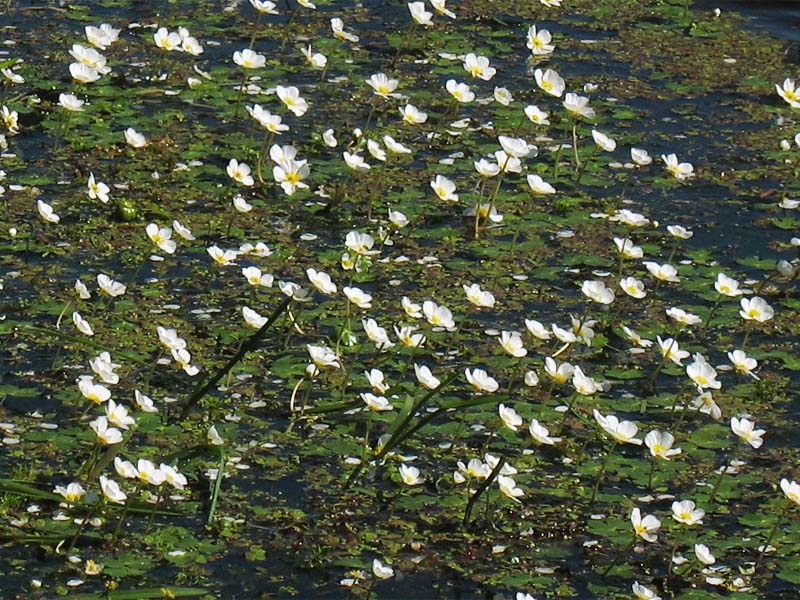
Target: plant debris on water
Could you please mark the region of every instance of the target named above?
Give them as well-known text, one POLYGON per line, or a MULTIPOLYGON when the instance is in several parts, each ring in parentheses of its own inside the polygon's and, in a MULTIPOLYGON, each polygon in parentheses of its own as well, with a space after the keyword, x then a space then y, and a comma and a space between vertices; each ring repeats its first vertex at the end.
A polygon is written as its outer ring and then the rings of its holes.
POLYGON ((800 468, 797 436, 800 359, 800 184, 800 76, 781 42, 754 31, 736 14, 693 10, 688 1, 580 0, 417 1, 262 0, 134 2, 105 0, 71 3, 6 2, 3 18, 0 183, 0 541, 1 597, 18 599, 283 598, 711 599, 796 598, 800 584, 800 468))

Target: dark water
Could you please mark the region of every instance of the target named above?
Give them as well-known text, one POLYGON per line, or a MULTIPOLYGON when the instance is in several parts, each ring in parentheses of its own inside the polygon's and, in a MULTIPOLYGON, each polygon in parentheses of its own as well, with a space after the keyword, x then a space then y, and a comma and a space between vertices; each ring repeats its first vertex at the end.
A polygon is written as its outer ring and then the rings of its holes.
MULTIPOLYGON (((748 24, 757 29, 771 36, 789 41, 800 45, 800 0, 699 0, 694 2, 694 7, 699 10, 713 11, 716 7, 720 9, 723 17, 728 12, 736 12, 747 18, 748 24)), ((794 62, 798 62, 796 50, 794 62)))

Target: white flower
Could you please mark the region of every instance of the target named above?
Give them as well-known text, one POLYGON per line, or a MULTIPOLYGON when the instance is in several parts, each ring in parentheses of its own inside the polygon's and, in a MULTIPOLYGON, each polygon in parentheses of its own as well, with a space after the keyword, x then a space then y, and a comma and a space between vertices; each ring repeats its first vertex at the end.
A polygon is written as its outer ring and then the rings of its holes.
MULTIPOLYGON (((600 390, 600 385, 592 378, 583 373, 582 369, 578 365, 573 368, 572 384, 576 392, 582 395, 591 395, 600 390)), ((629 440, 621 440, 625 442, 629 440)), ((629 443, 636 443, 632 441, 629 443)))
POLYGON ((696 507, 695 502, 691 500, 685 500, 681 501, 674 501, 671 506, 673 518, 678 522, 688 525, 702 524, 705 514, 705 510, 696 507))
POLYGON ((677 269, 673 266, 667 263, 660 265, 658 263, 651 261, 645 261, 644 264, 647 269, 653 276, 662 281, 673 282, 679 282, 680 280, 677 274, 677 269))
POLYGON ((715 563, 716 559, 708 547, 704 544, 698 544, 700 543, 694 545, 694 549, 696 557, 705 565, 711 565, 715 563))
POLYGON ((517 332, 502 331, 499 342, 504 351, 512 357, 520 358, 527 355, 527 351, 524 347, 521 335, 517 332))
POLYGON ((315 69, 323 69, 327 66, 328 60, 324 54, 318 52, 316 53, 312 51, 311 44, 305 48, 301 48, 301 51, 306 58, 307 61, 310 66, 315 69))
POLYGON ((561 97, 565 89, 565 81, 555 70, 551 69, 541 70, 543 69, 536 69, 534 73, 535 80, 538 87, 547 94, 557 97, 561 97))
POLYGON ((501 403, 498 408, 499 415, 504 424, 513 431, 518 431, 518 429, 523 423, 522 417, 511 407, 507 407, 501 403))
POLYGON ((534 56, 541 56, 549 54, 553 52, 556 47, 550 43, 552 41, 552 37, 549 31, 545 29, 541 29, 537 31, 536 25, 532 25, 528 30, 527 35, 527 41, 526 45, 531 51, 534 56))
POLYGON ((456 187, 454 183, 449 179, 440 175, 436 175, 435 179, 429 184, 440 200, 447 201, 457 202, 459 198, 459 195, 455 193, 456 187))
POLYGON ((399 211, 390 209, 388 214, 389 222, 393 225, 399 229, 404 227, 408 225, 409 221, 406 215, 399 211))
POLYGON ((330 21, 332 32, 336 38, 342 41, 349 41, 355 43, 359 41, 359 37, 356 35, 349 32, 345 31, 342 19, 338 18, 332 18, 330 21))
POLYGON ((53 207, 41 200, 37 200, 37 209, 39 214, 44 221, 51 223, 60 223, 60 216, 55 213, 53 207))
POLYGON ((572 93, 566 93, 563 105, 566 110, 578 116, 582 116, 589 119, 594 118, 595 114, 594 109, 588 106, 589 98, 572 93))
POLYGON ((155 465, 151 460, 139 458, 136 467, 137 473, 137 477, 140 482, 158 486, 165 482, 165 476, 161 469, 155 465))
POLYGON ((522 502, 518 499, 524 495, 524 491, 518 487, 514 479, 510 477, 502 475, 498 475, 497 480, 500 491, 507 497, 519 503, 522 502))
POLYGON ((760 323, 763 323, 773 318, 774 314, 774 309, 761 297, 756 296, 751 298, 742 298, 740 301, 741 309, 739 313, 742 318, 746 320, 754 320, 760 323))
POLYGON ((338 143, 334 135, 334 129, 327 129, 322 135, 322 139, 326 146, 331 147, 336 147, 338 143))
POLYGON ((367 148, 371 156, 377 160, 384 162, 388 159, 385 151, 381 148, 379 143, 371 139, 367 139, 367 148))
POLYGON ((218 266, 228 266, 234 264, 239 254, 234 250, 226 249, 225 251, 216 245, 206 248, 208 254, 215 262, 218 266))
POLYGON ((320 369, 327 367, 341 368, 339 360, 333 350, 327 347, 308 344, 307 347, 312 362, 320 369))
POLYGON ((642 585, 635 581, 632 585, 632 591, 635 596, 637 600, 663 600, 657 594, 648 588, 642 585))
POLYGON ((85 101, 78 99, 74 94, 69 94, 61 93, 59 96, 59 104, 67 110, 75 112, 80 112, 84 110, 85 101))
POLYGON ((267 0, 250 0, 250 4, 252 5, 254 9, 263 14, 270 14, 275 15, 279 14, 277 10, 277 6, 274 2, 267 0))
POLYGON ((790 78, 786 78, 782 85, 778 84, 775 85, 778 95, 785 100, 788 104, 794 108, 800 108, 800 91, 795 86, 794 80, 790 78))
POLYGON ((758 363, 756 359, 748 356, 743 350, 736 350, 727 353, 729 360, 737 372, 751 377, 759 381, 759 377, 752 371, 758 367, 758 363))
POLYGON ((674 456, 681 454, 682 450, 679 448, 673 448, 675 440, 673 435, 668 432, 662 432, 657 430, 653 430, 646 435, 644 442, 653 457, 660 458, 667 460, 674 456))
POLYGON ((531 319, 526 319, 525 322, 526 327, 531 334, 535 337, 541 340, 549 340, 552 334, 549 329, 548 329, 539 321, 531 319))
POLYGON ((489 376, 485 370, 476 368, 471 371, 468 367, 465 371, 465 375, 467 380, 471 385, 475 391, 479 392, 494 393, 499 387, 499 385, 495 379, 489 376))
POLYGON ((528 174, 526 178, 529 186, 533 193, 537 195, 547 195, 556 193, 556 189, 548 182, 544 181, 542 177, 536 174, 528 174))
POLYGON ((287 108, 297 116, 302 116, 308 111, 308 103, 300 96, 298 88, 294 86, 290 86, 286 87, 279 85, 276 88, 276 93, 278 97, 284 104, 287 108))
POLYGON ((123 504, 127 498, 127 496, 120 488, 118 483, 101 475, 99 479, 100 484, 103 495, 107 501, 119 504, 123 504))
POLYGON ((145 136, 132 128, 127 128, 124 133, 126 142, 129 145, 134 148, 139 148, 143 147, 147 144, 145 136))
POLYGON ((250 327, 256 329, 260 329, 267 323, 268 319, 257 312, 253 310, 246 306, 242 307, 242 314, 246 324, 250 327))
POLYGON ((134 390, 135 402, 138 408, 144 412, 151 413, 157 413, 158 411, 153 402, 151 398, 143 394, 138 390, 134 390))
POLYGON ((673 237, 680 239, 690 239, 694 234, 693 232, 679 225, 670 225, 666 227, 668 231, 673 237))
POLYGON ((79 331, 85 335, 89 336, 93 336, 94 332, 88 321, 83 318, 78 312, 72 312, 72 319, 75 326, 79 331))
POLYGON ((663 340, 657 335, 656 340, 662 356, 670 360, 677 365, 682 366, 682 360, 690 355, 689 352, 680 349, 676 340, 672 338, 667 338, 663 340))
POLYGON ((367 336, 377 347, 380 350, 388 349, 394 345, 389 338, 387 330, 379 325, 374 318, 362 319, 362 325, 367 336))
POLYGON ((399 467, 399 471, 402 481, 407 485, 418 485, 423 483, 424 479, 421 478, 419 469, 413 466, 409 466, 405 464, 401 464, 399 467))
POLYGON ((558 366, 552 357, 545 357, 545 363, 544 370, 547 375, 556 382, 562 384, 571 379, 574 373, 575 367, 567 361, 558 366))
POLYGON ((344 150, 343 157, 347 166, 352 169, 356 171, 365 171, 370 169, 371 167, 364 159, 360 154, 356 153, 350 153, 344 150))
POLYGON ((473 53, 468 53, 465 57, 463 65, 465 70, 473 76, 486 81, 491 80, 496 73, 496 69, 490 66, 489 58, 482 56, 477 56, 473 53))
POLYGON ((411 124, 421 124, 426 122, 428 118, 427 114, 419 110, 414 106, 410 104, 406 104, 405 107, 399 108, 399 110, 404 121, 411 124))
POLYGON ((377 250, 372 250, 375 240, 372 236, 366 233, 354 231, 350 231, 345 238, 345 246, 356 254, 366 256, 379 254, 381 252, 377 250))
POLYGON ((182 51, 181 45, 182 41, 178 32, 168 32, 167 28, 161 26, 154 35, 154 42, 157 47, 167 51, 182 51))
POLYGON ((384 135, 383 140, 386 147, 390 152, 398 154, 411 154, 412 150, 409 148, 398 142, 392 137, 389 135, 384 135))
POLYGON ((320 271, 319 272, 312 268, 307 268, 306 271, 307 277, 314 287, 322 293, 328 295, 336 294, 337 290, 337 286, 332 281, 328 274, 320 271))
POLYGON ((666 309, 666 314, 678 323, 682 325, 694 325, 701 322, 701 318, 697 315, 687 312, 682 309, 675 307, 666 309))
POLYGON ((116 427, 109 427, 109 422, 106 416, 100 416, 88 424, 95 433, 98 442, 103 445, 113 445, 122 442, 123 438, 122 434, 116 427))
POLYGON ((105 23, 97 27, 89 25, 84 28, 87 39, 91 44, 101 50, 105 50, 110 45, 117 40, 121 30, 113 28, 110 24, 105 23))
POLYGON ((676 154, 672 153, 668 155, 662 155, 661 157, 666 166, 668 172, 674 177, 679 180, 683 180, 691 178, 694 176, 694 170, 693 165, 687 162, 679 163, 676 154))
POLYGON ((423 314, 429 323, 435 327, 442 327, 449 330, 454 328, 455 324, 452 316, 452 312, 446 307, 442 305, 438 305, 432 301, 424 301, 422 309, 423 314))
POLYGON ((84 397, 93 403, 98 405, 108 401, 111 397, 111 393, 109 389, 103 385, 94 383, 93 377, 84 375, 79 378, 78 383, 79 390, 84 397))
POLYGON ((173 220, 172 227, 173 229, 179 236, 188 241, 192 241, 196 239, 189 228, 183 225, 177 220, 173 220))
POLYGON ((78 62, 70 64, 69 69, 72 78, 81 83, 91 83, 97 81, 102 75, 95 69, 83 63, 78 62))
POLYGON ((470 285, 462 284, 462 287, 466 295, 468 301, 472 304, 480 308, 492 308, 495 304, 495 298, 491 292, 482 290, 479 285, 480 284, 475 283, 470 285))
POLYGON ((513 101, 513 96, 507 88, 503 87, 494 87, 494 99, 502 105, 507 106, 513 101))
POLYGON ((622 326, 623 332, 628 339, 636 346, 643 348, 648 348, 652 346, 653 342, 650 340, 642 338, 638 333, 631 329, 626 326, 622 326))
POLYGON ((415 376, 420 384, 427 389, 432 390, 438 388, 441 383, 441 381, 432 374, 431 370, 427 366, 414 364, 415 376))
POLYGON ((387 565, 383 565, 383 563, 377 559, 373 560, 372 568, 373 574, 379 579, 388 579, 394 575, 394 571, 391 567, 387 565))
POLYGON ((800 505, 800 485, 794 481, 790 481, 784 477, 780 483, 780 487, 788 499, 797 504, 800 505))
POLYGON ((633 526, 636 537, 640 537, 646 541, 652 543, 658 540, 656 532, 660 529, 661 523, 654 515, 648 515, 642 518, 639 507, 633 509, 630 519, 633 526))
POLYGON ((442 14, 452 19, 454 19, 456 15, 451 11, 446 8, 446 0, 429 0, 434 9, 440 14, 442 14))
POLYGON ((168 254, 172 254, 176 251, 177 245, 175 241, 171 239, 172 235, 172 229, 168 227, 161 228, 155 223, 149 223, 146 228, 146 232, 148 237, 159 249, 168 254))
POLYGON ((636 424, 630 421, 620 421, 615 415, 604 416, 594 408, 593 414, 596 421, 615 441, 622 443, 629 443, 637 445, 642 445, 642 440, 635 438, 638 428, 636 424))
POLYGON ((475 95, 467 84, 457 82, 453 79, 449 79, 446 83, 446 89, 451 96, 459 102, 464 103, 470 103, 475 99, 475 95))
POLYGON ((686 368, 687 376, 697 385, 698 389, 721 389, 722 383, 716 380, 717 374, 715 370, 705 359, 699 352, 694 355, 694 362, 690 363, 686 368))
POLYGON ((636 165, 641 166, 646 166, 652 164, 652 158, 646 150, 638 148, 631 148, 630 155, 631 153, 631 158, 636 165))
POLYGON ((412 318, 418 319, 423 318, 422 308, 421 305, 412 302, 409 298, 404 296, 401 300, 401 304, 404 311, 406 315, 412 318))
POLYGON ((539 443, 547 445, 554 445, 563 439, 559 437, 554 437, 549 435, 549 430, 538 422, 536 419, 532 419, 529 428, 529 432, 532 438, 539 443))
POLYGON ((80 281, 80 278, 75 280, 74 288, 80 299, 87 299, 91 298, 91 294, 88 289, 88 288, 84 283, 80 281))
POLYGON ((619 284, 622 290, 628 295, 634 298, 639 299, 646 297, 646 292, 644 288, 644 283, 634 277, 627 277, 620 280, 619 284))
POLYGON ((368 409, 374 412, 381 412, 393 410, 393 407, 389 401, 383 396, 378 396, 369 392, 365 392, 360 394, 361 399, 364 401, 368 409))
POLYGON ((343 292, 349 301, 358 307, 364 309, 371 308, 372 296, 359 288, 344 286, 343 292))
POLYGON ((650 223, 649 219, 638 213, 633 212, 628 209, 620 209, 608 218, 609 221, 616 222, 620 222, 631 227, 644 227, 650 223))
POLYGON ((582 283, 581 290, 586 297, 595 302, 602 304, 609 304, 613 302, 615 295, 613 291, 609 288, 600 280, 587 280, 582 283))
POLYGON ((525 107, 524 112, 528 119, 535 124, 540 125, 550 125, 549 114, 541 110, 535 105, 530 105, 525 107))
POLYGON ((106 415, 108 422, 117 427, 126 430, 131 426, 135 424, 135 419, 129 416, 127 409, 122 404, 116 404, 113 399, 110 399, 106 405, 106 415))
POLYGON ((250 49, 245 49, 240 51, 235 51, 233 55, 233 61, 238 65, 246 69, 262 68, 266 62, 266 56, 257 53, 250 49))
POLYGON ((707 390, 705 390, 696 397, 693 401, 693 408, 701 412, 710 416, 715 420, 720 420, 722 417, 722 413, 720 408, 716 403, 711 392, 707 390))
POLYGON ((93 173, 90 173, 87 185, 87 194, 92 199, 99 199, 101 202, 106 203, 110 200, 109 193, 110 189, 106 184, 95 180, 93 173))
POLYGON ((96 357, 89 360, 90 366, 94 373, 98 375, 103 382, 113 385, 117 384, 119 381, 119 377, 113 370, 120 366, 118 363, 112 362, 110 353, 103 351, 96 357))
POLYGON ((385 378, 383 372, 378 369, 372 369, 364 373, 371 387, 376 393, 383 394, 391 387, 385 383, 385 378))
POLYGON ((414 326, 407 326, 399 328, 394 325, 394 330, 401 344, 407 347, 420 347, 425 343, 426 339, 425 335, 420 333, 413 333, 419 329, 414 326))
POLYGON ((207 440, 213 445, 219 446, 224 445, 224 441, 218 432, 215 425, 211 425, 207 431, 207 440))
POLYGON ((254 186, 254 179, 251 174, 251 168, 245 163, 240 163, 235 159, 231 159, 226 169, 228 175, 234 180, 246 186, 254 186))
POLYGON ((126 290, 126 285, 114 280, 107 275, 103 274, 98 274, 96 278, 97 283, 101 290, 113 298, 124 294, 126 290))
POLYGON ((409 2, 407 6, 413 19, 416 23, 424 26, 428 26, 432 25, 432 18, 433 14, 425 9, 425 3, 422 1, 409 2))
POLYGON ((82 500, 87 493, 81 484, 76 482, 72 482, 66 486, 56 486, 52 492, 62 495, 67 502, 72 503, 82 500))
POLYGON ((736 417, 731 417, 731 429, 733 433, 756 449, 760 447, 763 443, 762 437, 766 432, 764 429, 755 429, 755 424, 746 418, 739 419, 736 417))
POLYGON ((605 134, 597 130, 592 129, 591 133, 594 140, 596 144, 604 150, 608 152, 613 152, 616 148, 616 141, 611 138, 605 134))

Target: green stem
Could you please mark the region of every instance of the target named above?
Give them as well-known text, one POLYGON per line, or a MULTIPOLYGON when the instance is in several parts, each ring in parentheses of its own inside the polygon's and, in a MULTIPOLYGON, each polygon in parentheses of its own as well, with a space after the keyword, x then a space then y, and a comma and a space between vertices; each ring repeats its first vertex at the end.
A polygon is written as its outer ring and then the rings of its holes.
POLYGON ((220 446, 219 451, 220 457, 217 474, 212 492, 210 508, 207 520, 207 524, 211 524, 213 522, 219 497, 220 490, 225 468, 226 460, 223 449, 220 446))
POLYGON ((478 488, 474 494, 470 498, 467 504, 462 522, 462 526, 466 527, 469 523, 472 511, 474 506, 480 497, 497 477, 505 463, 504 457, 499 454, 497 463, 491 472, 478 488))
POLYGON ((719 474, 714 484, 710 495, 707 501, 708 504, 711 504, 714 500, 718 491, 720 485, 724 477, 733 461, 736 451, 737 447, 738 446, 734 445, 729 453, 727 460, 719 474))
POLYGON ((607 453, 597 477, 589 503, 590 507, 593 504, 597 496, 603 477, 608 465, 611 456, 618 444, 615 440, 611 448, 607 452, 607 453))
POLYGON ((755 572, 757 570, 775 535, 780 524, 791 505, 791 501, 786 501, 783 507, 776 518, 776 520, 769 534, 766 542, 762 547, 755 563, 754 570, 755 572))

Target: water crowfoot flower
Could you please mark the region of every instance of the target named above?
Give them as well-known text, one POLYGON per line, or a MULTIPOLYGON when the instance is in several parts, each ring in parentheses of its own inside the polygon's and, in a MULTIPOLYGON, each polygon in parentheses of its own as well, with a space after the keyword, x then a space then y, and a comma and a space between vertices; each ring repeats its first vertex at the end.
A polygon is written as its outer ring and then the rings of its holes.
POLYGON ((640 509, 638 507, 633 509, 630 519, 634 529, 635 536, 640 538, 648 542, 653 543, 657 541, 657 531, 661 528, 661 523, 659 519, 653 515, 647 515, 642 518, 640 509))
POLYGON ((398 469, 403 483, 410 486, 423 484, 424 480, 420 475, 420 471, 417 467, 401 464, 398 469))

